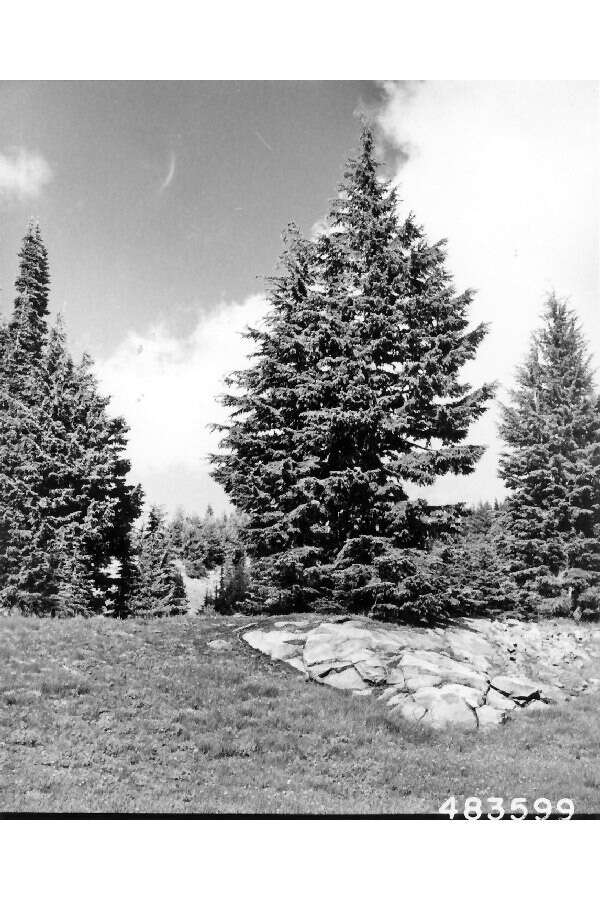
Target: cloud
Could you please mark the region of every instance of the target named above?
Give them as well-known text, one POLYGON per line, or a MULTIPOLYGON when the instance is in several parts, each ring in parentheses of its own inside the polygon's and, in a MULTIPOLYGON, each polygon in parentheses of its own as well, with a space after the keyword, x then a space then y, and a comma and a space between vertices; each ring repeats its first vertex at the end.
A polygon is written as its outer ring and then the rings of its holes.
MULTIPOLYGON (((388 83, 377 118, 385 139, 402 151, 394 163, 394 175, 404 214, 411 208, 431 239, 448 238, 448 265, 460 290, 472 286, 477 292, 472 309, 472 320, 490 322, 490 334, 465 372, 470 381, 499 380, 505 388, 512 383, 515 368, 524 356, 531 332, 538 324, 545 294, 552 289, 569 298, 581 320, 597 362, 600 366, 600 110, 598 86, 591 82, 425 82, 410 87, 388 83)), ((505 488, 495 475, 500 444, 497 435, 498 406, 494 406, 473 428, 471 437, 491 447, 473 476, 441 478, 427 495, 439 502, 502 496, 505 488)))
POLYGON ((176 168, 176 158, 175 153, 172 152, 170 157, 169 168, 164 180, 161 185, 159 189, 159 193, 161 193, 167 189, 171 183, 174 177, 176 168))
POLYGON ((133 465, 132 476, 143 484, 149 501, 163 504, 171 510, 181 503, 189 510, 202 510, 210 501, 218 510, 227 506, 224 492, 210 477, 207 455, 217 449, 218 435, 207 428, 211 422, 225 421, 227 414, 216 398, 225 390, 223 378, 228 372, 244 366, 251 345, 240 336, 246 325, 258 323, 266 311, 266 301, 262 295, 253 295, 238 305, 225 307, 200 317, 191 336, 181 339, 175 337, 161 324, 145 334, 129 333, 111 356, 96 365, 101 389, 112 396, 111 411, 124 416, 130 426, 129 455, 133 465))
POLYGON ((0 195, 22 199, 38 196, 43 187, 50 181, 53 176, 52 170, 46 160, 39 154, 23 148, 18 148, 0 154, 0 195))

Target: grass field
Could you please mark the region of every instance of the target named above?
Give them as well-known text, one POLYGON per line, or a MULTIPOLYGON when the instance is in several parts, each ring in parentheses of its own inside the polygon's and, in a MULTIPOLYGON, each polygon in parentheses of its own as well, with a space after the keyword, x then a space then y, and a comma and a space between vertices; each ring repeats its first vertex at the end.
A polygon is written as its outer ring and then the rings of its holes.
POLYGON ((600 721, 597 696, 585 696, 548 711, 523 713, 505 726, 488 733, 431 732, 385 711, 370 700, 311 684, 286 664, 273 662, 249 649, 222 617, 198 616, 175 621, 45 620, 0 617, 0 810, 5 812, 328 813, 434 813, 449 795, 482 797, 573 798, 577 813, 600 813, 600 721), (207 641, 222 636, 233 641, 234 650, 219 653, 207 648, 207 641))

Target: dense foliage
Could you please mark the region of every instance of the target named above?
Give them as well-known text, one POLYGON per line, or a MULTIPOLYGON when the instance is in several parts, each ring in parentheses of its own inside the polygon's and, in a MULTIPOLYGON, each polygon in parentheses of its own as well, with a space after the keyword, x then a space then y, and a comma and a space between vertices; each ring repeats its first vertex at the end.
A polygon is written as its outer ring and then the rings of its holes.
POLYGON ((213 456, 214 476, 235 504, 236 513, 216 516, 209 507, 203 517, 178 511, 169 522, 155 506, 139 529, 132 526, 142 510, 142 491, 128 483, 126 422, 108 414, 108 399, 99 394, 89 356, 73 361, 60 318, 48 328, 49 276, 47 253, 38 227, 31 224, 22 243, 12 316, 0 326, 0 610, 54 616, 101 613, 117 616, 171 616, 188 612, 184 580, 215 574, 207 601, 219 612, 336 611, 423 622, 458 614, 572 614, 578 617, 600 617, 600 399, 594 387, 592 364, 576 316, 552 294, 507 404, 502 407, 501 435, 507 447, 499 466, 509 494, 502 504, 431 506, 417 494, 441 475, 471 473, 485 448, 467 442, 468 432, 494 394, 492 384, 474 388, 460 379, 463 365, 474 358, 486 327, 469 327, 470 292, 456 293, 446 267, 444 242, 430 244, 412 216, 400 217, 395 189, 379 175, 371 131, 364 128, 359 155, 348 162, 345 177, 321 234, 307 241, 292 224, 285 234, 279 272, 270 282, 270 311, 262 327, 247 330, 253 349, 249 368, 231 374, 223 401, 231 416, 221 431, 220 452, 213 456))
POLYGON ((484 502, 465 510, 459 527, 452 541, 438 548, 444 564, 444 574, 448 592, 455 600, 456 607, 469 614, 496 614, 502 612, 517 612, 518 602, 515 586, 509 571, 508 562, 503 552, 501 520, 503 505, 484 502))
POLYGON ((133 540, 134 565, 133 584, 128 609, 129 613, 136 616, 169 616, 187 613, 187 599, 182 576, 176 564, 176 554, 167 529, 162 512, 156 507, 151 507, 147 520, 136 532, 133 540))
POLYGON ((243 548, 237 548, 226 559, 219 572, 219 580, 212 595, 206 597, 207 604, 213 607, 216 612, 227 615, 243 607, 246 602, 250 587, 250 564, 243 548))
POLYGON ((489 384, 474 390, 458 379, 463 364, 473 358, 486 330, 467 326, 471 293, 456 294, 445 266, 444 243, 429 244, 413 218, 399 219, 396 192, 378 173, 371 131, 364 129, 359 157, 349 161, 339 197, 333 202, 325 232, 312 241, 303 240, 293 227, 287 234, 280 275, 272 280, 271 309, 264 330, 250 329, 248 335, 255 345, 253 366, 230 377, 231 392, 224 399, 233 416, 223 428, 222 453, 215 456, 215 476, 247 519, 244 535, 253 564, 252 604, 268 610, 336 609, 390 616, 432 617, 447 610, 442 568, 429 553, 434 540, 455 527, 455 511, 409 499, 408 485, 427 486, 443 473, 471 473, 484 448, 464 443, 470 425, 484 410, 493 390, 489 384))
POLYGON ((204 516, 188 515, 181 510, 177 511, 168 526, 170 539, 179 559, 184 563, 186 574, 193 578, 201 578, 217 567, 223 567, 242 548, 240 534, 240 523, 238 515, 225 513, 217 517, 209 505, 204 516))
POLYGON ((591 361, 577 319, 564 302, 551 295, 547 301, 542 326, 533 336, 528 356, 518 373, 516 390, 512 391, 510 403, 504 407, 500 433, 509 448, 501 460, 500 473, 510 491, 502 518, 503 547, 524 608, 536 608, 543 597, 587 614, 600 612, 600 399, 594 389, 591 361))
POLYGON ((28 613, 62 615, 101 612, 111 583, 108 568, 111 561, 125 559, 131 525, 140 512, 141 490, 126 483, 129 464, 124 457, 127 429, 124 420, 107 415, 108 399, 99 395, 91 369, 91 360, 86 355, 77 366, 67 350, 65 335, 60 320, 49 333, 47 328, 49 283, 47 255, 38 227, 31 225, 23 241, 12 317, 0 335, 0 606, 28 613))

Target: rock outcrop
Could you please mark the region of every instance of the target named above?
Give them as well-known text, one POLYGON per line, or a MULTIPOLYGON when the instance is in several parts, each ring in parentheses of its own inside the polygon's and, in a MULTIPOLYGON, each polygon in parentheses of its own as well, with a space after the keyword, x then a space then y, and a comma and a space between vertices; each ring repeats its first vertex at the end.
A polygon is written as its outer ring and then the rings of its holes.
POLYGON ((242 636, 250 646, 276 660, 286 662, 316 683, 374 698, 410 721, 421 722, 437 729, 452 725, 468 728, 488 728, 502 724, 511 713, 523 708, 542 709, 583 691, 597 689, 600 679, 589 677, 592 669, 600 670, 600 629, 596 626, 582 626, 569 622, 524 623, 513 619, 500 620, 466 619, 444 629, 387 625, 356 617, 328 621, 309 616, 250 626, 242 636))

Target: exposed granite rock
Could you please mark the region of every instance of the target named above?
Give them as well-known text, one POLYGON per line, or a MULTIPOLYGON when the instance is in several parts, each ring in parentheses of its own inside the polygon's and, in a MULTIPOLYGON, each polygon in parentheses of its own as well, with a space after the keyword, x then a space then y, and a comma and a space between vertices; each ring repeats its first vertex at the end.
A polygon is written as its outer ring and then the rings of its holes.
POLYGON ((413 668, 404 670, 405 676, 405 685, 407 690, 413 693, 421 689, 442 685, 443 677, 441 673, 435 674, 433 672, 424 674, 413 668))
POLYGON ((316 678, 317 681, 338 689, 345 690, 361 691, 365 689, 365 683, 355 668, 351 666, 340 671, 331 671, 323 677, 316 678))
POLYGON ((297 669, 303 673, 306 673, 306 667, 303 660, 301 656, 295 656, 297 657, 287 658, 285 661, 290 665, 297 669))
POLYGON ((478 727, 484 729, 497 726, 503 724, 506 720, 508 714, 506 710, 495 708, 487 704, 477 707, 475 711, 477 717, 478 727))
POLYGON ((539 683, 528 681, 525 678, 503 675, 494 677, 490 685, 497 691, 513 699, 518 702, 525 701, 529 701, 538 698, 543 689, 539 683))
POLYGON ((289 642, 298 641, 298 633, 280 630, 276 632, 272 631, 253 630, 244 634, 244 639, 254 648, 268 655, 273 659, 278 660, 285 660, 299 655, 299 651, 298 646, 289 642))
POLYGON ((598 690, 600 678, 591 678, 590 668, 600 669, 600 627, 559 622, 525 623, 515 619, 497 620, 463 620, 446 628, 424 628, 380 624, 364 618, 345 616, 323 621, 313 615, 309 618, 286 619, 247 630, 242 637, 250 646, 276 660, 283 660, 313 681, 365 697, 372 696, 406 719, 440 729, 451 725, 470 729, 494 727, 503 723, 510 714, 522 708, 544 710, 586 690, 598 690))
POLYGON ((398 667, 392 669, 388 671, 386 679, 386 683, 389 685, 396 685, 400 688, 404 687, 405 683, 405 678, 403 670, 398 667))
POLYGON ((233 646, 231 642, 227 640, 219 638, 208 642, 207 645, 209 648, 215 651, 229 651, 233 649, 233 646))
POLYGON ((354 661, 354 666, 356 670, 365 682, 376 685, 385 684, 387 676, 386 667, 378 656, 374 654, 369 658, 354 661))
POLYGON ((514 709, 516 705, 515 701, 491 687, 486 697, 486 706, 499 710, 509 711, 514 709))

